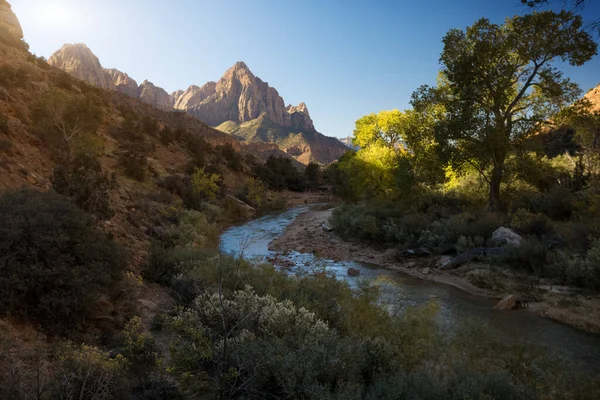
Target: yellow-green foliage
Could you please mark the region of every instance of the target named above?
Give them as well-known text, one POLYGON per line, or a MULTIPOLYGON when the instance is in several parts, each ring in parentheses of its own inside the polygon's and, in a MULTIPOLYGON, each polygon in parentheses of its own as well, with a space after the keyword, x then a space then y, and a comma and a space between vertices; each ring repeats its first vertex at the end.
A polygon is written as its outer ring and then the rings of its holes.
POLYGON ((267 190, 265 184, 261 180, 256 178, 251 177, 247 180, 246 185, 247 194, 246 196, 248 200, 253 207, 260 208, 263 206, 266 200, 267 190))
POLYGON ((212 200, 216 198, 216 195, 219 187, 218 184, 220 178, 218 174, 212 173, 207 173, 204 168, 196 168, 195 172, 192 175, 192 189, 195 195, 212 200))

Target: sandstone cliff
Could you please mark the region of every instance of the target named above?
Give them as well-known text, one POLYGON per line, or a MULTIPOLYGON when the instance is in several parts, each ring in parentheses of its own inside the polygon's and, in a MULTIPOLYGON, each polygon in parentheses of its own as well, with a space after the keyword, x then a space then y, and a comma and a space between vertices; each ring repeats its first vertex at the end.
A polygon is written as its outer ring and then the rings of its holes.
POLYGON ((59 50, 52 55, 48 60, 49 64, 62 70, 77 78, 104 89, 115 90, 115 86, 110 76, 102 67, 99 60, 85 44, 80 43, 78 44, 66 44, 59 50))
POLYGON ((183 110, 207 123, 248 142, 276 143, 286 152, 305 164, 312 161, 329 163, 339 158, 348 149, 336 139, 327 137, 316 131, 305 102, 297 106, 285 105, 284 101, 277 91, 252 73, 245 63, 239 61, 225 73, 218 82, 210 82, 201 87, 191 86, 178 99, 175 108, 183 110))
POLYGON ((171 97, 163 88, 157 87, 152 83, 146 80, 139 86, 139 98, 143 101, 153 106, 163 110, 172 110, 172 101, 171 97))
POLYGON ((117 91, 126 95, 136 98, 140 97, 140 90, 138 85, 136 81, 127 75, 127 74, 115 69, 105 69, 106 72, 110 77, 117 91))
POLYGON ((329 138, 316 131, 305 102, 297 106, 285 105, 284 101, 275 88, 254 75, 245 63, 239 61, 232 67, 216 82, 208 82, 202 86, 191 85, 185 91, 179 90, 169 94, 163 89, 146 80, 140 85, 125 73, 114 69, 104 69, 97 58, 85 44, 67 44, 48 59, 50 64, 63 70, 78 78, 105 89, 115 90, 131 97, 138 98, 147 103, 163 110, 181 110, 212 126, 220 126, 223 131, 237 136, 248 142, 276 143, 285 151, 301 162, 306 163, 313 161, 329 163, 340 157, 348 149, 336 139, 329 138))
POLYGON ((23 37, 23 32, 20 24, 16 16, 12 10, 10 4, 4 0, 0 0, 0 28, 3 28, 21 40, 23 37))
POLYGON ((171 110, 173 107, 173 101, 171 96, 163 89, 154 85, 151 82, 145 81, 139 86, 135 80, 125 73, 115 69, 104 69, 99 60, 85 44, 66 44, 49 58, 48 63, 68 73, 77 78, 104 89, 115 90, 134 98, 138 98, 147 103, 164 110, 171 110))
POLYGON ((588 91, 584 97, 586 99, 590 101, 592 106, 592 110, 600 112, 600 85, 599 85, 594 88, 588 91))

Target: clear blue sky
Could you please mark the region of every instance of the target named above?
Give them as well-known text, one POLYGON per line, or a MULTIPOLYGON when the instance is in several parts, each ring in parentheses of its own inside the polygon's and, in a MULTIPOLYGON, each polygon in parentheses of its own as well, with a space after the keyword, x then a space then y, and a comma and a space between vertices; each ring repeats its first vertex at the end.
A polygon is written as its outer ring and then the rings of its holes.
MULTIPOLYGON (((255 74, 277 89, 287 103, 306 102, 318 130, 327 135, 342 137, 351 135, 355 120, 363 115, 384 109, 407 108, 412 91, 422 84, 434 84, 438 69, 442 37, 450 28, 464 28, 485 15, 494 22, 525 11, 519 0, 415 0, 409 1, 267 0, 9 0, 22 24, 26 40, 34 53, 48 57, 65 43, 85 42, 99 58, 104 67, 121 69, 139 82, 148 79, 169 92, 220 78, 224 71, 239 60, 244 61, 255 74)), ((586 91, 600 82, 600 58, 596 58, 581 68, 568 69, 568 75, 586 91)), ((600 16, 600 2, 592 1, 584 11, 584 16, 600 16)))

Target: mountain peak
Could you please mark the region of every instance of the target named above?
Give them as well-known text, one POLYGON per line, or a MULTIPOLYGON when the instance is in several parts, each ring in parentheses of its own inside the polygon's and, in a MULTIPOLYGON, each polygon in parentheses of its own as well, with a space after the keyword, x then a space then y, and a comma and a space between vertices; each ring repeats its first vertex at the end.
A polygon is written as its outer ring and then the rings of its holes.
POLYGON ((62 70, 74 76, 79 79, 84 80, 96 86, 106 89, 114 90, 115 86, 110 77, 103 68, 99 60, 87 46, 83 43, 65 44, 59 50, 52 54, 48 60, 49 64, 62 70))
POLYGON ((242 61, 239 61, 235 63, 233 67, 235 69, 241 69, 250 71, 247 65, 242 61))
POLYGON ((20 24, 18 19, 12 10, 11 6, 8 2, 4 0, 0 0, 0 26, 15 36, 19 39, 23 39, 23 32, 20 24))

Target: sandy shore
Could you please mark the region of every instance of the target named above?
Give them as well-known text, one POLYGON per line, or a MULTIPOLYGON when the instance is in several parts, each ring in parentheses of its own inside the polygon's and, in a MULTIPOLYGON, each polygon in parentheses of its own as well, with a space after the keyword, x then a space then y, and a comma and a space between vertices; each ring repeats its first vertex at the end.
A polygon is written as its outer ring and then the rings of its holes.
POLYGON ((447 284, 476 295, 494 298, 503 298, 502 294, 476 287, 465 279, 451 273, 439 271, 428 267, 432 262, 442 262, 442 260, 428 259, 415 259, 397 260, 395 256, 396 252, 394 249, 378 249, 360 242, 348 242, 341 239, 333 232, 325 232, 322 228, 322 224, 328 220, 332 213, 332 209, 326 210, 310 210, 299 215, 293 223, 288 226, 282 235, 270 243, 269 249, 278 252, 295 251, 307 253, 315 253, 321 257, 333 260, 354 261, 377 265, 381 267, 395 270, 417 278, 447 284))
MULTIPOLYGON (((510 293, 526 297, 531 294, 520 291, 527 278, 508 274, 482 277, 483 285, 479 282, 481 286, 490 286, 494 289, 485 289, 470 282, 481 272, 489 272, 489 267, 480 267, 472 265, 449 271, 441 271, 435 268, 443 263, 447 257, 438 257, 407 259, 397 259, 395 249, 380 249, 364 243, 344 241, 333 232, 325 232, 321 226, 330 218, 333 209, 321 210, 315 208, 299 215, 293 223, 288 226, 282 235, 270 243, 269 249, 276 252, 296 251, 306 253, 313 253, 321 257, 334 260, 363 262, 394 270, 418 278, 452 286, 475 295, 499 299, 510 293)), ((557 293, 551 290, 545 293, 537 294, 538 298, 529 303, 529 310, 551 319, 591 333, 600 333, 600 296, 588 296, 557 293)))

